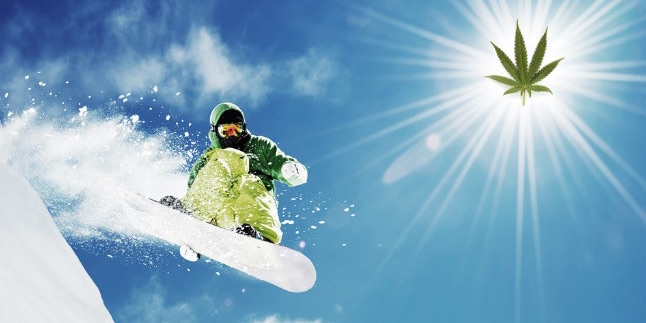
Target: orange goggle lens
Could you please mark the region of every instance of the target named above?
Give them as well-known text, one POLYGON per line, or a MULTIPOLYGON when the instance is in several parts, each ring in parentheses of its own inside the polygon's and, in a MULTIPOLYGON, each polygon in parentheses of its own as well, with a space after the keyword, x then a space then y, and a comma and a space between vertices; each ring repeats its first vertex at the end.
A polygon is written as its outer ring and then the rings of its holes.
POLYGON ((228 123, 226 124, 221 124, 216 127, 214 125, 213 127, 216 133, 222 137, 225 137, 238 136, 242 133, 243 129, 243 124, 241 123, 228 123))

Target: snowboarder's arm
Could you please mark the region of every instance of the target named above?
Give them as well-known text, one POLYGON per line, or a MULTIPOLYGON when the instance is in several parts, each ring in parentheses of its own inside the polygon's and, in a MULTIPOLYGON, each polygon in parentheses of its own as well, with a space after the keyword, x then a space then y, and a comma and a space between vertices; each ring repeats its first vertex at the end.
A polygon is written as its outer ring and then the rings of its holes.
POLYGON ((304 165, 299 162, 294 158, 285 154, 275 143, 269 141, 269 149, 267 149, 267 157, 272 173, 272 177, 290 186, 297 186, 306 183, 308 175, 307 170, 304 165))

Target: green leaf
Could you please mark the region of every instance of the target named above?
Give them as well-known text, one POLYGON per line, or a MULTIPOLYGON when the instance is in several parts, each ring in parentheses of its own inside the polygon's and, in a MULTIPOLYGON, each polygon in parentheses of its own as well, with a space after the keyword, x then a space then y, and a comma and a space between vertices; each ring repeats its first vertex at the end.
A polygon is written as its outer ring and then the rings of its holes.
POLYGON ((546 49, 547 41, 547 27, 545 32, 538 44, 533 54, 531 62, 529 68, 528 74, 531 79, 533 79, 540 66, 542 63, 546 49))
POLYGON ((529 78, 527 75, 527 52, 525 42, 519 27, 518 20, 517 22, 514 47, 515 53, 515 58, 517 70, 520 78, 521 83, 527 84, 529 78))
POLYGON ((538 43, 532 56, 531 61, 528 66, 527 48, 517 19, 514 45, 515 63, 497 46, 491 42, 501 63, 512 78, 498 75, 493 75, 485 76, 498 82, 512 87, 504 91, 504 95, 520 92, 523 105, 525 105, 527 93, 531 99, 532 92, 546 92, 553 93, 547 86, 535 84, 549 75, 557 66, 563 58, 554 61, 542 68, 540 68, 545 55, 547 44, 547 28, 538 43))
POLYGON ((551 90, 548 87, 540 85, 531 85, 530 88, 530 90, 538 92, 548 92, 551 94, 553 94, 551 90))
POLYGON ((491 43, 494 47, 498 57, 504 68, 506 69, 510 76, 520 82, 520 77, 519 79, 518 71, 509 57, 497 46, 492 42, 491 43))
POLYGON ((521 91, 523 89, 522 86, 516 86, 507 90, 503 95, 505 95, 515 93, 521 91))
POLYGON ((533 84, 543 79, 549 75, 556 67, 560 61, 564 59, 565 58, 562 58, 552 62, 544 67, 538 71, 532 79, 530 83, 533 84))
POLYGON ((517 86, 518 84, 518 82, 514 80, 503 76, 495 75, 488 75, 490 76, 485 76, 506 85, 513 86, 517 86))

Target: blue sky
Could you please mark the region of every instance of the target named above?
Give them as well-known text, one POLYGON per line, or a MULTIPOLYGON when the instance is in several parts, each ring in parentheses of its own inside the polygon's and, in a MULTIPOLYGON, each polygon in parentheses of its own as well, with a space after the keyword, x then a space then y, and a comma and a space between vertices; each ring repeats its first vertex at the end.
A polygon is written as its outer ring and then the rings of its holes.
POLYGON ((645 5, 638 1, 596 1, 590 4, 555 1, 460 1, 440 3, 380 1, 334 2, 308 1, 258 2, 220 1, 111 2, 107 3, 26 1, 7 4, 0 14, 0 121, 22 137, 9 140, 9 161, 32 181, 103 296, 107 308, 118 322, 141 321, 337 322, 417 320, 444 322, 640 322, 646 320, 646 179, 646 98, 645 5), (206 146, 210 108, 221 101, 233 101, 245 110, 251 132, 269 137, 309 167, 310 183, 298 188, 279 187, 281 216, 295 223, 285 225, 284 245, 302 250, 318 268, 316 287, 304 294, 290 294, 213 263, 186 263, 172 247, 130 236, 111 219, 119 214, 106 196, 116 188, 153 195, 182 194, 189 166, 206 146), (547 27, 548 43, 543 64, 566 57, 543 82, 554 94, 534 94, 523 107, 519 96, 503 96, 504 87, 483 76, 504 73, 490 40, 513 58, 514 30, 517 19, 530 54, 547 27), (149 147, 161 147, 143 156, 149 147))

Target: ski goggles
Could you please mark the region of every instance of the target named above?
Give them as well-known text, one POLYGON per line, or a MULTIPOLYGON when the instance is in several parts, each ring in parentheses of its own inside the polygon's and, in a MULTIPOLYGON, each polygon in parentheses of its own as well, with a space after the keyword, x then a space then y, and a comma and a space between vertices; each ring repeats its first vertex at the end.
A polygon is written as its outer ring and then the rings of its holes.
POLYGON ((225 123, 227 124, 213 125, 212 123, 211 127, 212 127, 211 131, 217 133, 219 136, 224 138, 234 136, 238 136, 243 132, 244 128, 244 124, 242 123, 225 123))

